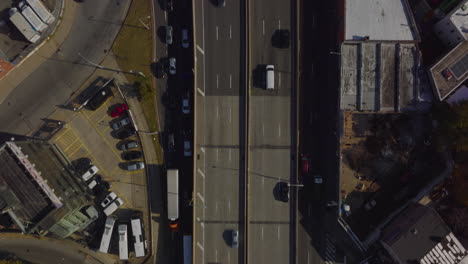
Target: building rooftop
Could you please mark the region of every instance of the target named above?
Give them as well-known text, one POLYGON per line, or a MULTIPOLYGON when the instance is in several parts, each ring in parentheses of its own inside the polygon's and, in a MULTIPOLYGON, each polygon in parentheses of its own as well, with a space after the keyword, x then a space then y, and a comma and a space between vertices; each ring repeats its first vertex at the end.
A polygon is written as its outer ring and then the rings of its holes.
POLYGON ((386 1, 364 0, 347 0, 345 4, 345 40, 360 40, 368 36, 370 40, 414 41, 419 39, 418 32, 412 17, 410 8, 405 1, 386 1))
POLYGON ((436 94, 439 100, 443 101, 445 99, 451 94, 462 84, 467 80, 468 76, 468 40, 465 40, 454 48, 446 55, 430 68, 430 74, 432 83, 436 94), (449 78, 445 76, 450 76, 449 78))
POLYGON ((468 253, 437 213, 431 208, 418 204, 412 204, 395 219, 383 230, 382 237, 382 241, 393 257, 398 259, 399 263, 447 264, 452 263, 463 263, 466 259, 468 253))
POLYGON ((341 109, 345 110, 374 111, 397 111, 404 110, 412 106, 414 102, 416 93, 416 81, 417 77, 415 69, 419 59, 419 54, 415 44, 403 44, 395 42, 382 42, 364 41, 362 42, 345 42, 341 48, 341 109))
POLYGON ((449 15, 452 22, 457 29, 464 38, 465 40, 468 39, 468 17, 467 19, 468 13, 468 1, 466 0, 465 0, 461 2, 457 8, 453 9, 451 13, 449 15))

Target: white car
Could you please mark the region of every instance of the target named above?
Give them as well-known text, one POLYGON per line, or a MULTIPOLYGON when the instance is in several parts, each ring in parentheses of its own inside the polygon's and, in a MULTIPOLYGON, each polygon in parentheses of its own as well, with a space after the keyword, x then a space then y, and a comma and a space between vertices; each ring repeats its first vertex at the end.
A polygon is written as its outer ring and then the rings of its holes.
POLYGON ((190 44, 189 45, 188 29, 182 29, 182 47, 185 48, 189 48, 190 44))
POLYGON ((104 208, 108 206, 111 202, 117 198, 117 196, 114 192, 110 192, 112 193, 109 193, 101 203, 101 206, 104 208))
POLYGON ((170 45, 171 43, 172 45, 173 39, 172 37, 173 33, 172 35, 173 30, 172 26, 168 26, 170 25, 166 26, 166 44, 170 45))
POLYGON ((188 98, 183 98, 182 105, 182 110, 184 114, 188 114, 190 113, 190 109, 189 100, 188 98))
POLYGON ((123 205, 123 202, 121 198, 117 198, 117 199, 113 201, 110 205, 105 208, 104 211, 105 215, 108 216, 115 212, 119 207, 123 205))
POLYGON ((232 230, 232 242, 231 246, 234 248, 238 248, 239 244, 239 234, 238 230, 232 230))
POLYGON ((188 157, 191 156, 192 156, 191 146, 191 142, 189 140, 185 140, 184 143, 184 156, 188 157))
POLYGON ((145 166, 144 162, 138 161, 136 162, 134 162, 128 163, 126 169, 129 171, 134 171, 141 170, 145 168, 145 166))
POLYGON ((130 124, 130 119, 127 117, 124 118, 112 124, 112 128, 115 130, 117 130, 129 124, 130 124))
POLYGON ((173 57, 172 56, 169 60, 169 72, 171 75, 175 75, 176 73, 176 59, 173 57))
POLYGON ((100 170, 97 168, 98 167, 94 165, 89 169, 82 175, 82 179, 86 181, 88 180, 98 172, 100 170))

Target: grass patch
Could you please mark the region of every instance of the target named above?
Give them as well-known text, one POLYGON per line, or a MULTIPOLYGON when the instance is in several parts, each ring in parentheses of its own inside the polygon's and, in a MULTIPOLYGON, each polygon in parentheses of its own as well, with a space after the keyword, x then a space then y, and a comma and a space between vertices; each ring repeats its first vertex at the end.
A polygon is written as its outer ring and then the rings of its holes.
MULTIPOLYGON (((146 77, 128 74, 126 76, 129 82, 134 85, 140 95, 139 100, 150 131, 156 131, 158 127, 156 112, 156 98, 155 89, 151 78, 152 74, 151 70, 153 41, 152 33, 153 31, 150 17, 151 13, 151 0, 133 0, 129 9, 127 16, 112 48, 114 55, 121 70, 129 72, 130 70, 143 72, 146 77), (148 29, 142 24, 144 23, 150 28, 148 29)), ((155 140, 155 148, 158 157, 162 157, 162 149, 155 140)))

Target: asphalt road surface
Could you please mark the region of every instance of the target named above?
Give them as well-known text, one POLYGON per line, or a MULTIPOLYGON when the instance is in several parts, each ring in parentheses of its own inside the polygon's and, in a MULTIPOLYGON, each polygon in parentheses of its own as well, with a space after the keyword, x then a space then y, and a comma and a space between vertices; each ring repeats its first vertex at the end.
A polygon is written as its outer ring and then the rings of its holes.
POLYGON ((110 49, 115 38, 123 22, 130 0, 102 0, 100 1, 85 1, 79 5, 74 23, 67 38, 55 55, 51 57, 21 83, 15 89, 3 102, 0 106, 0 126, 2 131, 19 134, 27 134, 36 129, 41 122, 40 118, 45 118, 51 114, 57 106, 64 104, 67 100, 96 69, 77 54, 79 53, 94 63, 99 63, 110 49))
POLYGON ((240 1, 227 1, 226 6, 222 8, 215 7, 211 1, 194 1, 195 31, 196 36, 195 59, 197 70, 195 89, 195 101, 197 109, 195 116, 196 155, 195 160, 195 188, 194 193, 196 222, 194 233, 194 263, 242 263, 243 235, 241 221, 243 214, 240 206, 243 186, 242 180, 240 146, 241 136, 240 132, 242 124, 240 102, 240 88, 245 89, 240 80, 241 62, 241 14, 240 1), (232 248, 232 230, 239 230, 239 248, 232 248))
POLYGON ((250 41, 249 72, 250 76, 249 85, 250 92, 249 111, 249 146, 248 155, 249 159, 248 178, 249 183, 248 196, 248 245, 247 254, 249 263, 291 263, 295 252, 290 250, 292 229, 290 204, 278 200, 277 184, 282 181, 291 183, 292 136, 291 109, 292 102, 291 98, 292 90, 291 81, 292 75, 291 71, 292 55, 291 48, 279 49, 272 46, 272 38, 274 33, 280 29, 290 30, 291 20, 291 1, 277 0, 263 0, 259 1, 249 1, 249 35, 250 41), (265 65, 275 65, 275 90, 264 90, 264 71, 265 65))

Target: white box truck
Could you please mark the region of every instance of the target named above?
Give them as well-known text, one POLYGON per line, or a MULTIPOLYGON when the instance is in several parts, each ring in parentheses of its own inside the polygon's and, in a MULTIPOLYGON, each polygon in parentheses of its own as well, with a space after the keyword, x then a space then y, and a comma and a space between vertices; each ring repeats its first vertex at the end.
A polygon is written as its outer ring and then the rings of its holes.
POLYGON ((38 33, 18 10, 17 8, 12 8, 9 10, 10 20, 17 28, 23 35, 27 40, 33 43, 37 42, 40 38, 40 37, 39 33, 38 33))
POLYGON ((179 186, 178 181, 179 177, 179 173, 178 169, 168 169, 167 172, 167 201, 169 226, 171 230, 178 230, 179 208, 179 186))
POLYGON ((28 4, 34 11, 38 16, 44 23, 49 24, 53 23, 55 20, 55 18, 51 13, 44 5, 40 0, 26 0, 28 4))
POLYGON ((21 1, 18 6, 21 11, 21 13, 26 19, 35 29, 37 31, 41 33, 47 28, 47 24, 44 23, 36 14, 32 9, 31 7, 27 5, 25 1, 21 1))

